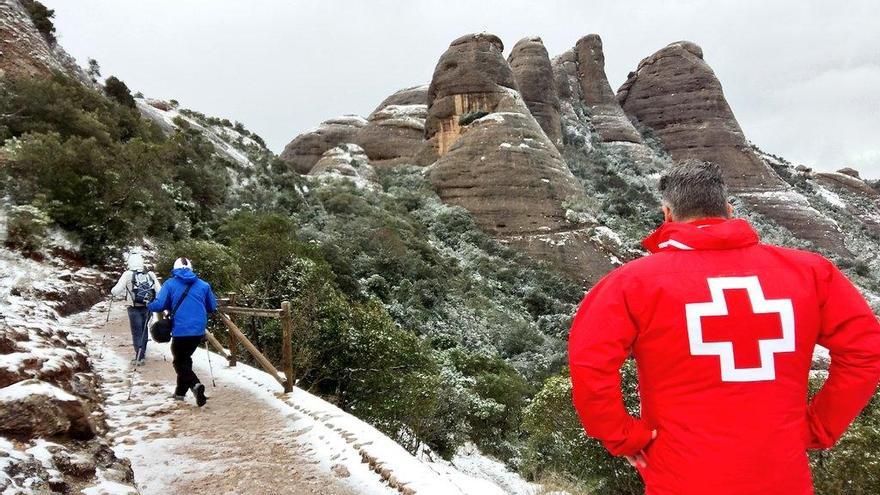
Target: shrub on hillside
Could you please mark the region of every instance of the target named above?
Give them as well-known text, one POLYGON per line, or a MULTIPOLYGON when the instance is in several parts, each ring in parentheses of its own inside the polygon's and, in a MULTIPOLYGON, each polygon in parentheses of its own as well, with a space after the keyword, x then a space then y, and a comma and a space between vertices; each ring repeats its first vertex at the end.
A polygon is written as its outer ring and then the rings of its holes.
POLYGON ((151 142, 162 141, 161 131, 153 124, 142 119, 136 110, 119 104, 100 93, 84 86, 57 72, 52 78, 17 78, 4 81, 4 91, 0 92, 0 113, 15 116, 5 121, 11 137, 18 137, 28 133, 43 133, 56 132, 63 138, 74 136, 85 138, 94 138, 103 145, 138 138, 151 142))
POLYGON ((158 214, 157 206, 163 205, 162 182, 164 169, 158 160, 153 146, 138 140, 116 145, 103 146, 94 138, 72 137, 64 141, 57 133, 27 135, 18 142, 12 152, 13 159, 4 169, 4 188, 13 200, 20 204, 30 203, 38 197, 44 198, 45 210, 55 223, 77 235, 82 242, 82 254, 91 261, 102 260, 137 238, 146 235, 158 214))
POLYGON ((6 244, 10 247, 29 253, 37 252, 43 246, 48 227, 51 220, 43 211, 32 205, 12 206, 7 213, 7 233, 6 244))
POLYGON ((196 272, 202 279, 210 283, 218 297, 229 291, 235 290, 239 285, 240 269, 231 250, 227 247, 213 241, 193 239, 187 239, 162 246, 159 251, 160 254, 156 268, 159 275, 165 277, 169 276, 175 260, 180 257, 187 257, 192 261, 196 272))
MULTIPOLYGON (((829 451, 809 451, 815 489, 818 495, 863 495, 876 494, 880 483, 880 394, 875 394, 867 406, 835 446, 829 451)), ((810 382, 810 390, 815 393, 824 382, 824 378, 814 376, 810 382)))
MULTIPOLYGON (((644 488, 637 471, 621 458, 611 456, 598 441, 588 438, 573 407, 571 396, 572 388, 568 372, 548 379, 525 411, 523 427, 527 435, 524 471, 530 476, 537 479, 559 476, 582 486, 587 493, 598 495, 642 495, 644 488)), ((628 360, 621 371, 625 402, 631 413, 636 413, 638 406, 637 381, 634 361, 628 360)))
POLYGON ((136 108, 136 103, 129 89, 125 83, 114 76, 110 76, 105 80, 104 91, 106 95, 122 105, 133 109, 136 108))
POLYGON ((37 0, 21 0, 21 4, 25 9, 34 25, 50 45, 54 45, 57 41, 55 35, 56 29, 52 20, 55 14, 54 10, 49 9, 37 0))

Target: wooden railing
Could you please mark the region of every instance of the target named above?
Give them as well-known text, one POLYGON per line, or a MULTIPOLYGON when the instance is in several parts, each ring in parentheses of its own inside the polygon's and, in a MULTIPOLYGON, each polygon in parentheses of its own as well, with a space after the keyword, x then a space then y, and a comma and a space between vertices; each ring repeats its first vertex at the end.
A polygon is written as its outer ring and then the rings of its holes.
POLYGON ((228 332, 228 351, 209 331, 207 337, 209 342, 221 355, 227 359, 229 366, 234 367, 237 362, 237 351, 240 344, 266 372, 275 378, 282 386, 285 393, 291 392, 293 387, 292 316, 289 302, 283 302, 280 309, 247 308, 235 305, 235 294, 231 293, 228 299, 222 299, 218 308, 218 313, 228 332), (246 337, 232 319, 234 315, 279 319, 282 327, 282 362, 283 372, 278 371, 270 360, 246 337))

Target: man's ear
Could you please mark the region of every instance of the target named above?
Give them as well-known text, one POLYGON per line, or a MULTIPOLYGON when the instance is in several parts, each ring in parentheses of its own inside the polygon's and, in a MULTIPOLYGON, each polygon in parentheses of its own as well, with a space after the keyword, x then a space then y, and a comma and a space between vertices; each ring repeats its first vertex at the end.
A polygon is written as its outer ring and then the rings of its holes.
POLYGON ((733 218, 734 214, 734 209, 733 205, 728 202, 727 204, 727 208, 728 218, 733 218))
POLYGON ((672 222, 674 221, 671 209, 667 206, 663 204, 662 209, 664 216, 664 221, 667 222, 672 222))

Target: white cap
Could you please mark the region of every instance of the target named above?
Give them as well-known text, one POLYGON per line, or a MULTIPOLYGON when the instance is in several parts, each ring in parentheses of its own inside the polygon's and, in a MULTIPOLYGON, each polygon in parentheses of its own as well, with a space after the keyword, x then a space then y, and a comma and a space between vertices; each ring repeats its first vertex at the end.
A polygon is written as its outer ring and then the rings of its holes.
POLYGON ((182 257, 175 260, 173 267, 173 269, 187 269, 192 270, 193 268, 192 262, 188 258, 182 257))

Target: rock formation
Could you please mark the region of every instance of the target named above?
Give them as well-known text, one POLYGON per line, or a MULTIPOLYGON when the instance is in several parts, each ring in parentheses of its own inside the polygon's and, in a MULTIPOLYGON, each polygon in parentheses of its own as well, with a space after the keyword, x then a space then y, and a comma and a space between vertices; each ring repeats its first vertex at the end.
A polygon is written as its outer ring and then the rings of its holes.
POLYGON ((387 107, 393 105, 401 106, 416 105, 427 105, 428 85, 421 85, 399 90, 386 98, 372 113, 378 112, 387 107))
POLYGON ((642 138, 619 105, 607 79, 602 42, 600 37, 594 33, 579 39, 574 49, 577 58, 578 76, 582 100, 587 106, 593 125, 603 142, 613 142, 617 141, 637 143, 642 143, 642 138))
POLYGON ((413 163, 413 159, 424 143, 425 121, 427 114, 427 85, 401 90, 386 98, 367 119, 367 125, 358 131, 353 141, 361 146, 374 166, 385 167, 405 163, 413 163))
POLYGON ((811 175, 821 186, 842 197, 842 199, 835 198, 831 200, 862 223, 865 228, 876 238, 880 238, 880 193, 858 177, 858 172, 851 169, 842 169, 837 172, 818 172, 811 175))
POLYGON ((720 82, 704 59, 701 48, 692 42, 683 41, 671 44, 642 61, 620 89, 617 96, 624 110, 642 124, 652 129, 674 160, 698 159, 720 164, 732 193, 740 197, 754 210, 768 217, 800 238, 804 239, 829 252, 844 256, 851 255, 844 246, 842 236, 834 223, 811 208, 805 198, 790 187, 751 149, 723 94, 720 82))
POLYGON ((520 92, 528 108, 547 136, 558 147, 562 147, 562 133, 560 115, 560 104, 556 89, 553 73, 548 53, 540 37, 528 37, 521 40, 514 46, 508 59, 520 92))
POLYGON ((584 226, 570 224, 565 217, 565 201, 583 201, 583 190, 564 162, 558 150, 539 125, 516 90, 508 63, 501 55, 502 43, 491 34, 467 35, 453 42, 438 64, 429 90, 427 136, 437 141, 439 158, 428 171, 428 177, 444 202, 462 206, 470 211, 481 228, 534 256, 552 261, 575 278, 592 282, 612 267, 610 263, 590 241, 584 226))
POLYGON ((368 124, 362 117, 349 115, 325 121, 315 128, 299 135, 286 146, 279 158, 288 164, 296 171, 306 175, 326 151, 341 144, 354 142, 357 132, 368 124))
POLYGON ((376 173, 363 149, 358 145, 350 143, 346 143, 326 151, 308 174, 313 176, 330 174, 335 175, 376 182, 376 173))
POLYGON ((451 43, 450 47, 441 57, 436 67, 427 95, 428 112, 426 122, 425 137, 431 141, 439 156, 444 155, 462 132, 462 126, 479 115, 496 111, 499 101, 517 88, 513 73, 509 65, 503 57, 503 44, 498 37, 486 33, 464 35, 451 43))

